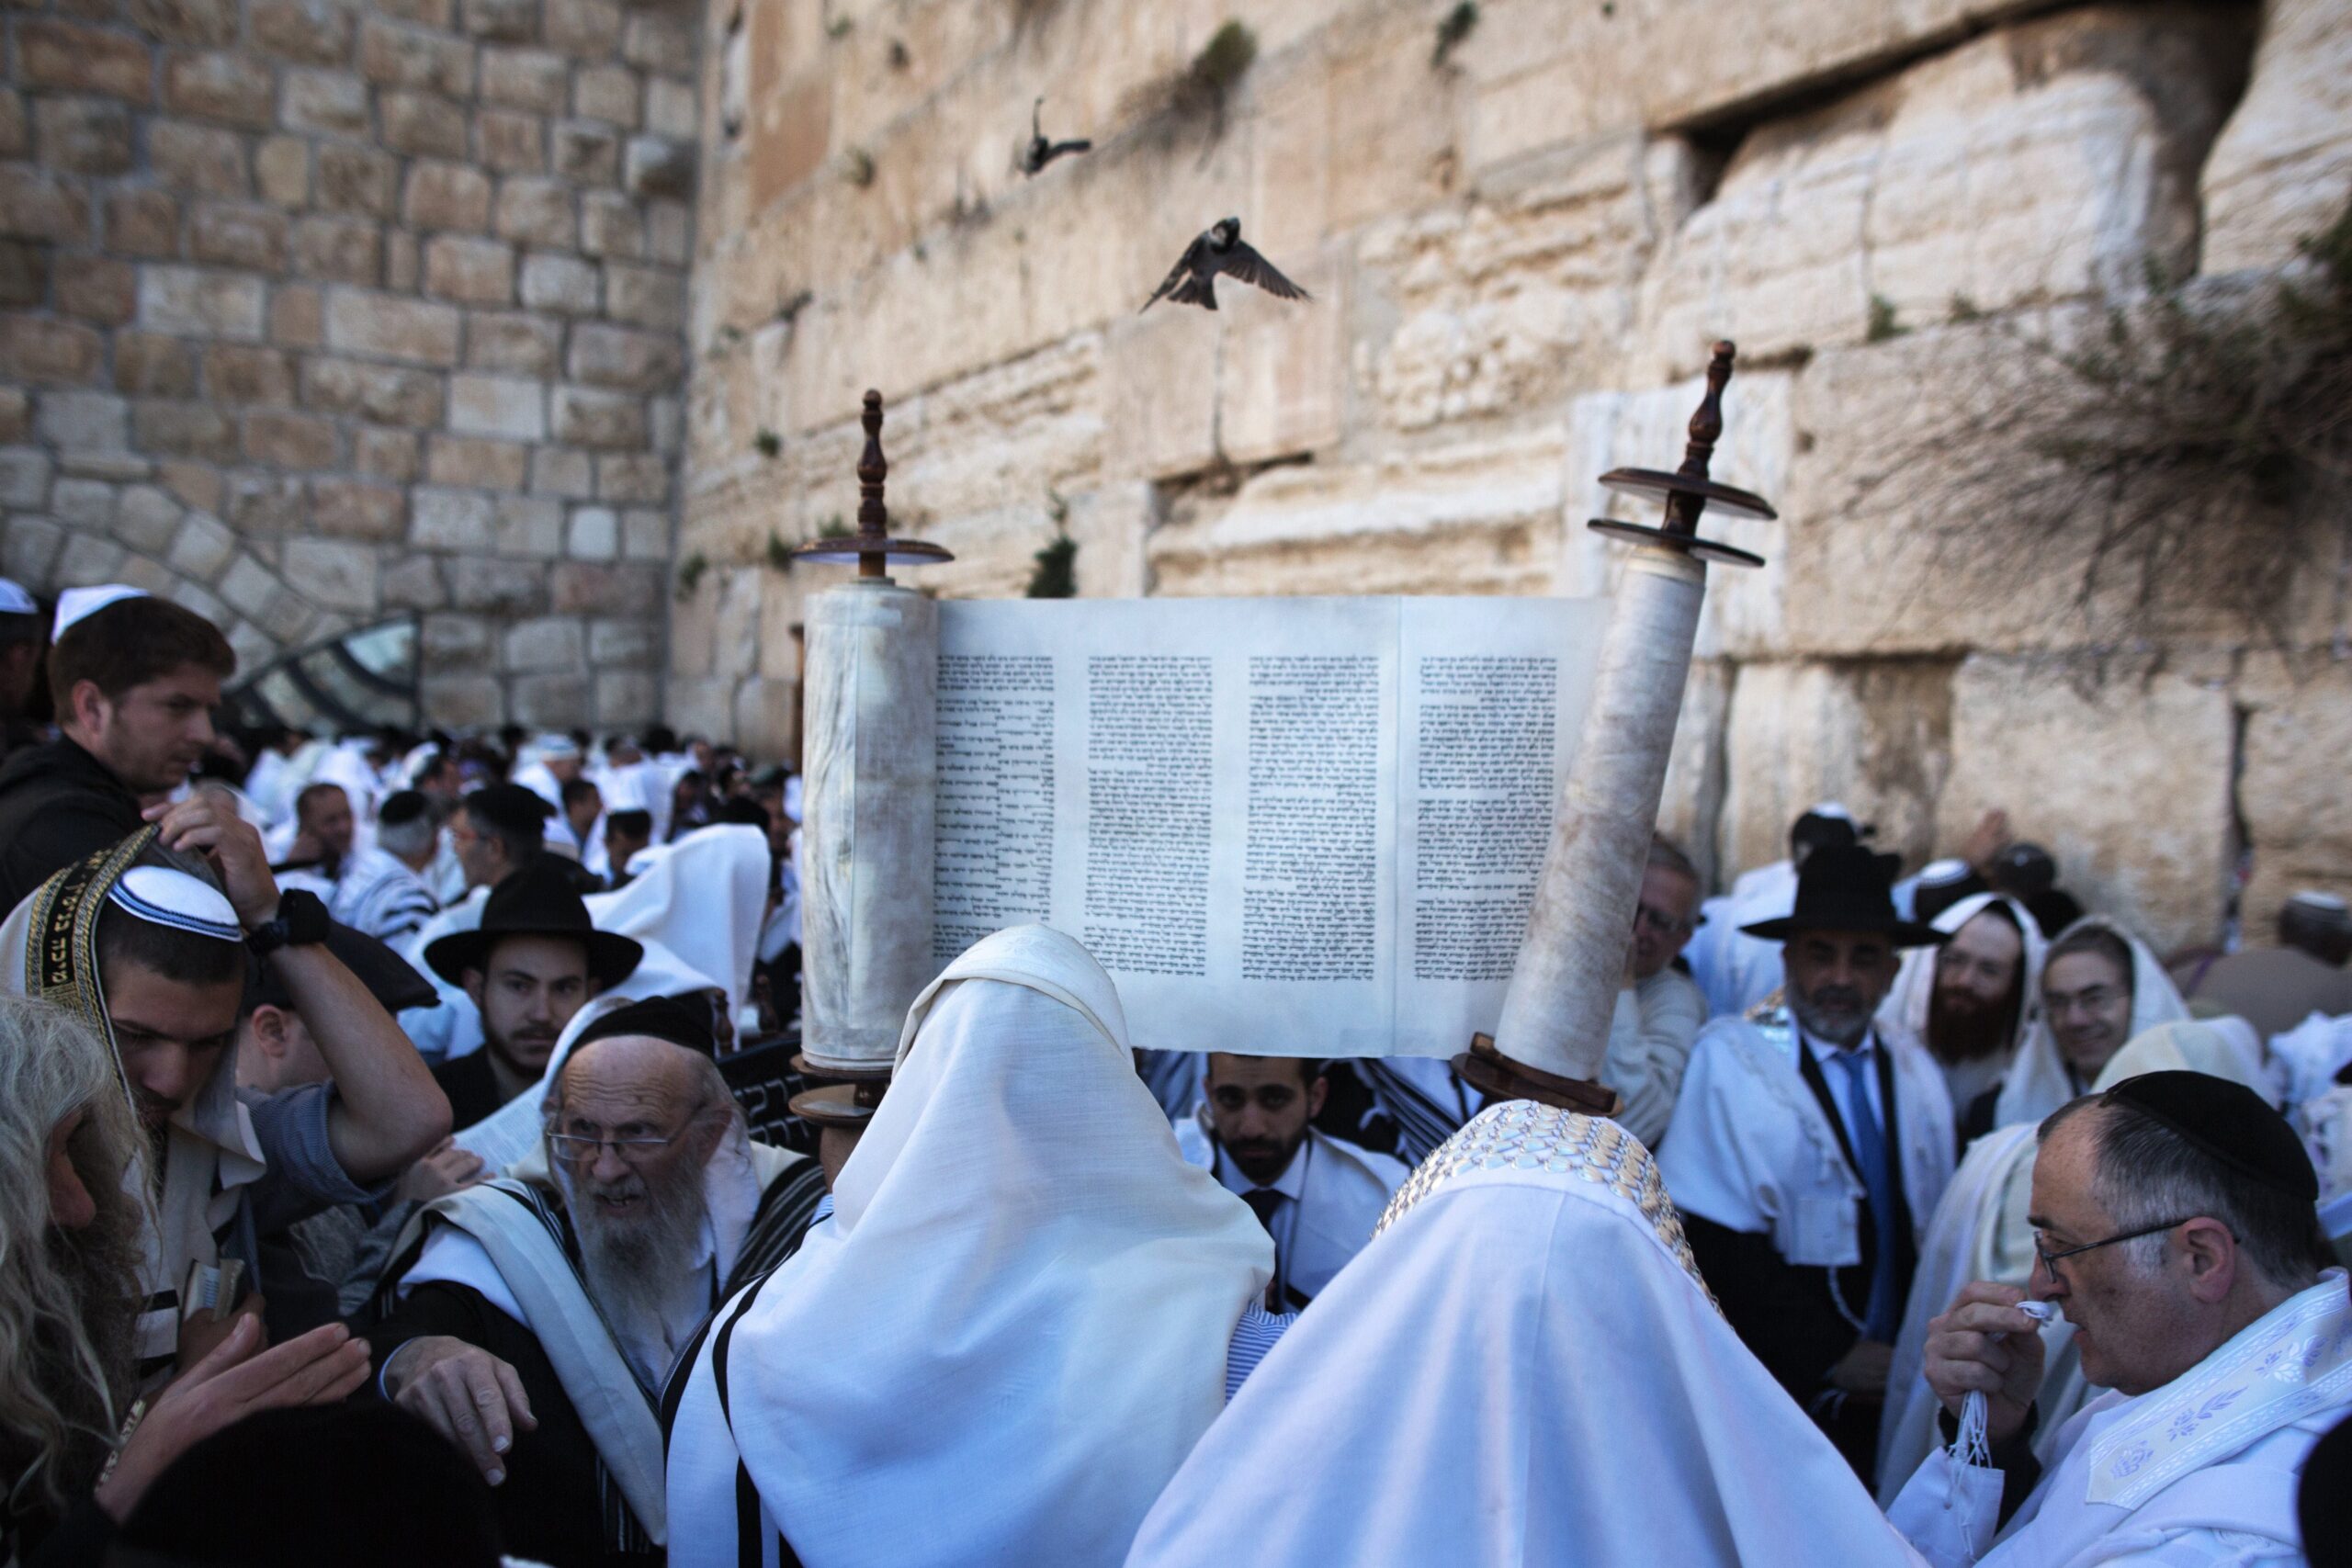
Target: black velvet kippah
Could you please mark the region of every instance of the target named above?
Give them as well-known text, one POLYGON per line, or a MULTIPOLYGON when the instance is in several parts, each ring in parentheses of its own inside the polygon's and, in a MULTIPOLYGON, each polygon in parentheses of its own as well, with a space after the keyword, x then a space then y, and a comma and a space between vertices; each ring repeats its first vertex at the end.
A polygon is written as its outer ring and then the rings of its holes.
POLYGON ((662 997, 636 1001, 604 1015, 589 1025, 573 1043, 574 1053, 598 1040, 624 1036, 658 1038, 715 1060, 718 1047, 706 1007, 698 1013, 671 998, 662 997))
POLYGON ((2308 1152, 2285 1119, 2253 1090, 2233 1081, 2192 1071, 2170 1070, 2136 1076, 2117 1085, 2103 1097, 2106 1102, 2124 1104, 2154 1121, 2232 1170, 2306 1202, 2318 1201, 2319 1183, 2308 1152))
POLYGON ((537 832, 554 809, 540 796, 524 785, 509 784, 485 785, 465 795, 462 803, 467 810, 502 830, 521 833, 537 832))

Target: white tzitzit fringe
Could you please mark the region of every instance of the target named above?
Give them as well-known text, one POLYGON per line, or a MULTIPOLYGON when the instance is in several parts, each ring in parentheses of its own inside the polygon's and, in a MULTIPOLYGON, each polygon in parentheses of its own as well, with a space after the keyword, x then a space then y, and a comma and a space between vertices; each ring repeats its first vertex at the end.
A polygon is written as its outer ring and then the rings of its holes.
MULTIPOLYGON (((1973 1390, 1964 1394, 1956 1438, 1948 1450, 1948 1507, 1954 1515, 1963 1544, 1973 1540, 1967 1490, 1962 1478, 1967 1467, 1991 1469, 1988 1400, 1984 1393, 1973 1390)), ((2017 1307, 2039 1323, 2050 1322, 2059 1311, 2054 1302, 2023 1301, 2017 1307)), ((1970 1562, 1974 1562, 1973 1548, 1968 1547, 1970 1562)))

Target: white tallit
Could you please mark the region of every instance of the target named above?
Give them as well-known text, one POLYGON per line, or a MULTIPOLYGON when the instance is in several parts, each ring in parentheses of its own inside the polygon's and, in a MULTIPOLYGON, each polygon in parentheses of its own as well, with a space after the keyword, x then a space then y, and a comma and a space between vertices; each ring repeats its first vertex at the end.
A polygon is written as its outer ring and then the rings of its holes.
MULTIPOLYGON (((2076 1096, 2076 1090, 2054 1038, 2046 1025, 2028 1034, 2003 1083, 1996 1103, 1994 1127, 2038 1122, 2076 1096)), ((2144 942, 2105 916, 2085 916, 2061 932, 2061 940, 2088 927, 2105 928, 2125 942, 2132 953, 2133 1000, 2127 1042, 2163 1023, 2188 1019, 2189 1011, 2158 957, 2144 942)))
MULTIPOLYGON (((1943 1313, 1965 1285, 1977 1280, 2025 1286, 2033 1269, 2032 1229, 2027 1219, 2039 1122, 1997 1128, 1973 1143, 1928 1224, 1890 1371, 1886 1409, 1881 1426, 1878 1472, 1881 1501, 1890 1503, 1938 1444, 1935 1416, 1939 1403, 1924 1379, 1924 1346, 1928 1321, 1943 1313)), ((2131 1040, 2111 1057, 2089 1092, 2101 1093, 2130 1077, 2155 1071, 2188 1070, 2225 1078, 2269 1094, 2259 1042, 2242 1019, 2164 1023, 2131 1040)), ((2075 1363, 2068 1343, 2072 1330, 2061 1322, 2043 1331, 2050 1355, 2039 1430, 2052 1436, 2083 1401, 2080 1378, 2068 1379, 2075 1363)))
MULTIPOLYGON (((2031 1036, 2047 1031, 2041 1016, 2041 976, 2047 944, 2031 915, 2018 902, 1990 892, 1962 898, 1933 919, 1933 928, 1950 936, 1996 903, 2005 906, 2016 921, 2023 944, 2019 1017, 2009 1044, 2009 1061, 2022 1055, 2031 1036)), ((1874 1020, 1883 1038, 1904 1041, 1928 1049, 1928 1032, 1940 947, 1928 946, 1905 951, 1894 980, 1874 1020)), ((1954 1095, 1954 1115, 1964 1116, 1968 1107, 1954 1095)), ((1946 1067, 1948 1081, 1954 1075, 1946 1067)))
MULTIPOLYGON (((1148 1507, 1222 1406, 1227 1347, 1236 1324, 1272 1275, 1272 1245, 1246 1205, 1182 1157, 1167 1120, 1136 1075, 1114 984, 1076 941, 1036 925, 985 938, 948 967, 910 1010, 889 1092, 836 1183, 837 1208, 734 1324, 724 1392, 732 1433, 673 1431, 672 1496, 730 1486, 737 1451, 764 1506, 808 1568, 1032 1563, 1089 1568, 1118 1563, 1148 1507)), ((672 1521, 672 1562, 734 1562, 731 1545, 713 1550, 683 1508, 672 1521)), ((734 1519, 723 1518, 705 1533, 732 1537, 734 1519)), ((707 1347, 695 1379, 712 1376, 707 1347)))
POLYGON ((1128 1568, 1298 1568, 1325 1563, 1547 1568, 1650 1563, 1680 1568, 1877 1568, 1917 1562, 1829 1442, 1734 1334, 1702 1285, 1650 1156, 1614 1123, 1518 1100, 1488 1107, 1428 1159, 1393 1201, 1381 1231, 1271 1351, 1158 1501, 1127 1557, 1128 1568))

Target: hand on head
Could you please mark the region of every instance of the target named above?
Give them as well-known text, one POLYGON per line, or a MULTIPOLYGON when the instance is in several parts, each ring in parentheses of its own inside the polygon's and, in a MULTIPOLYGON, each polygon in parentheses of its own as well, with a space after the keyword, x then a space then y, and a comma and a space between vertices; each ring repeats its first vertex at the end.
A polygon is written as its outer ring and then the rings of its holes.
POLYGON ((168 849, 202 853, 219 869, 226 897, 247 929, 264 924, 277 914, 279 894, 259 832, 230 807, 209 795, 198 795, 176 804, 152 806, 142 812, 143 819, 157 826, 159 840, 168 849))

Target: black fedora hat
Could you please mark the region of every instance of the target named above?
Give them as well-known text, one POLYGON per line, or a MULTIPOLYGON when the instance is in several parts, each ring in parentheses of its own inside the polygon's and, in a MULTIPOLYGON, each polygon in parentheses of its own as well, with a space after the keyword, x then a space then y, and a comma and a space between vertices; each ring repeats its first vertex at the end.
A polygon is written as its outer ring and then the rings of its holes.
POLYGON ((531 935, 577 939, 586 946, 591 974, 599 988, 607 988, 631 974, 642 956, 642 944, 625 936, 594 929, 582 899, 560 869, 534 861, 495 886, 485 903, 478 929, 450 933, 427 945, 423 956, 435 973, 451 985, 461 985, 464 971, 482 969, 491 947, 503 936, 531 935))
POLYGON ((1813 850, 1800 868, 1793 911, 1790 916, 1741 927, 1743 933, 1768 941, 1783 941, 1802 931, 1850 931, 1888 935, 1898 948, 1940 944, 1948 937, 1928 924, 1903 919, 1894 905, 1885 860, 1867 848, 1857 845, 1827 845, 1813 850))

